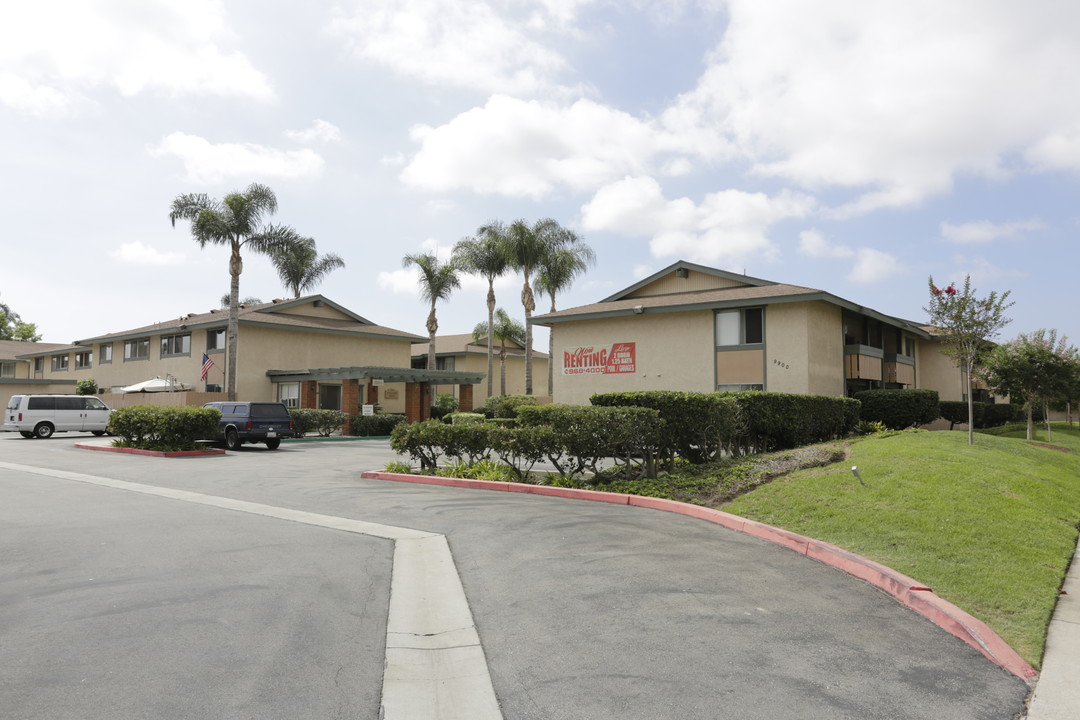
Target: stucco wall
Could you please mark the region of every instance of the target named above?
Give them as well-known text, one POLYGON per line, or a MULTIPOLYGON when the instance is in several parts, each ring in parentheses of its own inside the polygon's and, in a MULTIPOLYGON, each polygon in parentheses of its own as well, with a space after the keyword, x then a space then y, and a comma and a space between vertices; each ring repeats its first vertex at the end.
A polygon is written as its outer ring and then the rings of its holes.
POLYGON ((941 343, 935 340, 919 339, 916 348, 916 384, 918 388, 936 390, 940 401, 962 401, 966 392, 964 378, 954 360, 941 352, 941 343))
MULTIPOLYGON (((714 344, 713 313, 710 309, 700 311, 635 315, 553 324, 552 329, 554 344, 554 403, 588 404, 590 395, 599 392, 642 390, 678 390, 711 392, 714 388, 714 344), (636 343, 636 373, 563 375, 564 352, 581 347, 610 348, 615 343, 636 343)), ((540 391, 546 383, 540 382, 534 376, 534 390, 540 391)))
MULTIPOLYGON (((525 360, 523 356, 508 356, 506 360, 506 395, 518 395, 525 394, 525 360)), ((486 354, 463 353, 455 356, 454 370, 487 374, 487 361, 486 354)), ((542 396, 547 394, 547 358, 533 357, 533 375, 534 395, 542 396)), ((482 382, 473 385, 473 404, 475 409, 484 404, 488 398, 486 377, 482 382)), ((497 396, 500 392, 500 363, 496 346, 493 364, 493 394, 497 396)), ((451 393, 458 397, 458 386, 441 385, 437 387, 436 393, 451 393)))
POLYGON ((765 323, 766 353, 765 362, 767 391, 805 394, 840 395, 844 394, 842 329, 840 308, 821 301, 807 303, 802 302, 774 304, 766 307, 765 323))

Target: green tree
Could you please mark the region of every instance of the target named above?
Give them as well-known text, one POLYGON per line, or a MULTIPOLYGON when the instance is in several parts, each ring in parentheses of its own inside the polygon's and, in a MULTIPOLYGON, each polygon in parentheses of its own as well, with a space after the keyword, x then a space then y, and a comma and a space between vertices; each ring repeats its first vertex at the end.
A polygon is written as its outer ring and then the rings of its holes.
MULTIPOLYGON (((595 264, 596 256, 592 248, 579 239, 576 243, 554 249, 542 260, 537 277, 536 286, 538 291, 550 297, 551 301, 550 312, 556 312, 556 294, 570 288, 577 277, 595 264)), ((549 351, 547 395, 553 396, 553 379, 554 357, 553 333, 549 333, 549 351)))
MULTIPOLYGON (((505 227, 497 220, 479 228, 475 238, 465 238, 456 244, 453 251, 454 259, 464 272, 479 275, 488 281, 487 305, 488 315, 488 326, 494 325, 494 315, 496 304, 494 285, 495 280, 507 272, 510 268, 505 227)), ((493 339, 489 333, 487 339, 487 394, 490 398, 493 394, 493 339)))
POLYGON ((962 292, 956 289, 954 283, 944 289, 939 289, 930 276, 928 283, 930 294, 929 305, 923 309, 928 315, 930 324, 940 332, 943 346, 941 351, 954 360, 967 378, 968 426, 968 443, 974 444, 973 433, 974 417, 972 372, 979 366, 980 357, 991 347, 991 342, 1011 320, 1005 317, 1005 311, 1015 303, 1006 303, 1011 291, 1007 291, 1000 295, 995 292, 984 298, 977 298, 975 289, 971 287, 971 277, 966 275, 962 292))
POLYGON ((557 221, 549 218, 540 220, 530 226, 525 220, 518 220, 511 224, 506 233, 511 266, 522 273, 524 278, 521 300, 525 313, 526 342, 525 349, 525 394, 533 395, 532 350, 532 329, 531 318, 536 306, 535 299, 530 280, 534 272, 538 270, 549 254, 559 248, 577 243, 579 239, 574 232, 561 226, 557 221))
POLYGON ((1011 401, 1023 401, 1027 423, 1026 439, 1033 440, 1033 408, 1041 406, 1044 410, 1049 440, 1051 431, 1048 413, 1049 405, 1053 402, 1067 399, 1072 390, 1078 373, 1077 350, 1068 346, 1066 337, 1058 340, 1056 330, 1045 331, 1041 329, 1029 335, 1022 334, 1008 344, 996 346, 984 357, 980 375, 995 394, 1009 395, 1011 401))
POLYGON ((0 340, 11 340, 29 342, 40 342, 42 335, 38 332, 36 324, 23 322, 18 314, 11 310, 7 304, 0 302, 0 340))
MULTIPOLYGON (((485 338, 498 340, 500 345, 499 351, 500 369, 500 395, 506 396, 506 341, 512 341, 524 347, 526 340, 526 331, 525 326, 510 317, 505 310, 500 308, 494 311, 494 322, 490 325, 486 322, 482 322, 476 325, 473 331, 473 341, 478 342, 485 338), (493 328, 493 332, 489 332, 489 328, 493 328)), ((489 392, 488 398, 493 395, 489 392)))
MULTIPOLYGON (((263 302, 260 298, 253 296, 249 296, 240 300, 240 306, 246 306, 262 304, 263 302)), ((229 309, 231 301, 231 295, 227 293, 220 298, 220 307, 229 309)))
POLYGON ((231 277, 229 311, 227 330, 227 396, 229 400, 236 400, 236 374, 238 346, 239 279, 243 269, 242 250, 268 254, 282 246, 295 236, 295 231, 286 226, 275 226, 265 222, 265 218, 277 211, 277 200, 273 191, 266 186, 252 182, 245 191, 227 194, 222 200, 216 200, 203 193, 178 195, 173 201, 169 215, 172 227, 181 219, 190 221, 192 236, 202 249, 208 244, 227 246, 230 250, 229 271, 231 277))
POLYGON ((448 299, 454 289, 460 287, 457 265, 451 260, 445 263, 439 261, 435 254, 410 254, 403 257, 403 265, 407 267, 416 265, 420 273, 420 285, 421 297, 430 303, 430 310, 426 325, 429 336, 429 347, 427 363, 427 370, 434 370, 436 365, 435 358, 435 339, 438 328, 436 313, 436 301, 448 299))
POLYGON ((334 270, 345 267, 344 261, 335 253, 327 253, 320 257, 316 249, 315 239, 297 236, 281 247, 268 254, 282 282, 287 289, 293 292, 294 298, 299 298, 302 292, 313 288, 319 284, 325 276, 334 270))

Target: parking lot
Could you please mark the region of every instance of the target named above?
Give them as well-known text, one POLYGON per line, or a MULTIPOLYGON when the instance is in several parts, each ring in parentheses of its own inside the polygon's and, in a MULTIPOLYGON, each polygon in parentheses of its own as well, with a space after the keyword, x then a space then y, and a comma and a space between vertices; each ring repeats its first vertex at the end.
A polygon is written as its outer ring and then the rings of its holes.
POLYGON ((0 433, 0 542, 6 558, 0 569, 0 704, 12 718, 212 717, 217 718, 378 718, 383 689, 395 541, 287 519, 298 513, 445 535, 471 611, 501 714, 507 718, 1012 718, 1022 713, 1027 687, 966 645, 859 581, 779 547, 691 518, 633 507, 360 479, 360 473, 396 458, 385 441, 286 443, 274 452, 256 445, 215 457, 159 458, 78 450, 74 444, 92 437, 61 433, 45 441, 0 433), (263 515, 241 509, 247 506, 272 509, 263 515))

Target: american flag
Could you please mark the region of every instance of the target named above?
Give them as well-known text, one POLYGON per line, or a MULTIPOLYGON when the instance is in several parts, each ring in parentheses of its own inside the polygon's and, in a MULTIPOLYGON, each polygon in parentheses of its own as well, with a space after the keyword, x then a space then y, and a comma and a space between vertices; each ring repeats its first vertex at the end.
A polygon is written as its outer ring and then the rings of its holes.
POLYGON ((209 370, 214 366, 214 362, 204 352, 202 362, 201 376, 200 379, 205 382, 209 370))

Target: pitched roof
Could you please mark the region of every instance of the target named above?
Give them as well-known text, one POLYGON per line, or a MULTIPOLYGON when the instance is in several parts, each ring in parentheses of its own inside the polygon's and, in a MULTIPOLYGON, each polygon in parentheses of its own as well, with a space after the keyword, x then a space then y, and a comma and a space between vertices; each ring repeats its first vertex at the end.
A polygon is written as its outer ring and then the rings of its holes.
POLYGON ((607 317, 729 308, 820 300, 872 317, 924 337, 929 337, 930 333, 918 323, 887 315, 844 299, 822 290, 800 286, 773 282, 704 267, 681 261, 599 302, 532 317, 533 323, 549 326, 555 323, 607 317), (650 295, 627 296, 681 268, 686 268, 718 277, 748 283, 729 287, 650 295))
MULTIPOLYGON (((476 354, 487 355, 486 337, 480 339, 480 343, 474 342, 472 334, 454 334, 450 335, 437 335, 435 339, 435 349, 436 355, 447 355, 476 354)), ((513 341, 507 341, 506 351, 508 356, 524 356, 524 348, 513 341)), ((414 343, 412 347, 412 356, 416 357, 427 355, 429 343, 426 341, 421 343, 414 343)), ((547 358, 547 354, 534 350, 533 354, 534 358, 547 358)), ((496 339, 494 347, 497 354, 499 350, 499 343, 496 339)))
MULTIPOLYGON (((292 300, 282 300, 241 307, 239 311, 239 324, 273 326, 304 331, 338 333, 393 339, 414 342, 423 338, 415 334, 377 325, 320 295, 314 295, 292 300), (311 303, 334 308, 347 318, 333 318, 284 312, 311 303)), ((228 322, 228 309, 216 309, 203 313, 192 313, 170 320, 128 330, 86 338, 76 341, 79 346, 171 332, 220 327, 225 328, 228 322)))
POLYGON ((68 344, 63 344, 6 340, 0 340, 0 359, 5 360, 14 360, 20 356, 38 352, 44 353, 53 352, 66 348, 73 347, 68 344))

